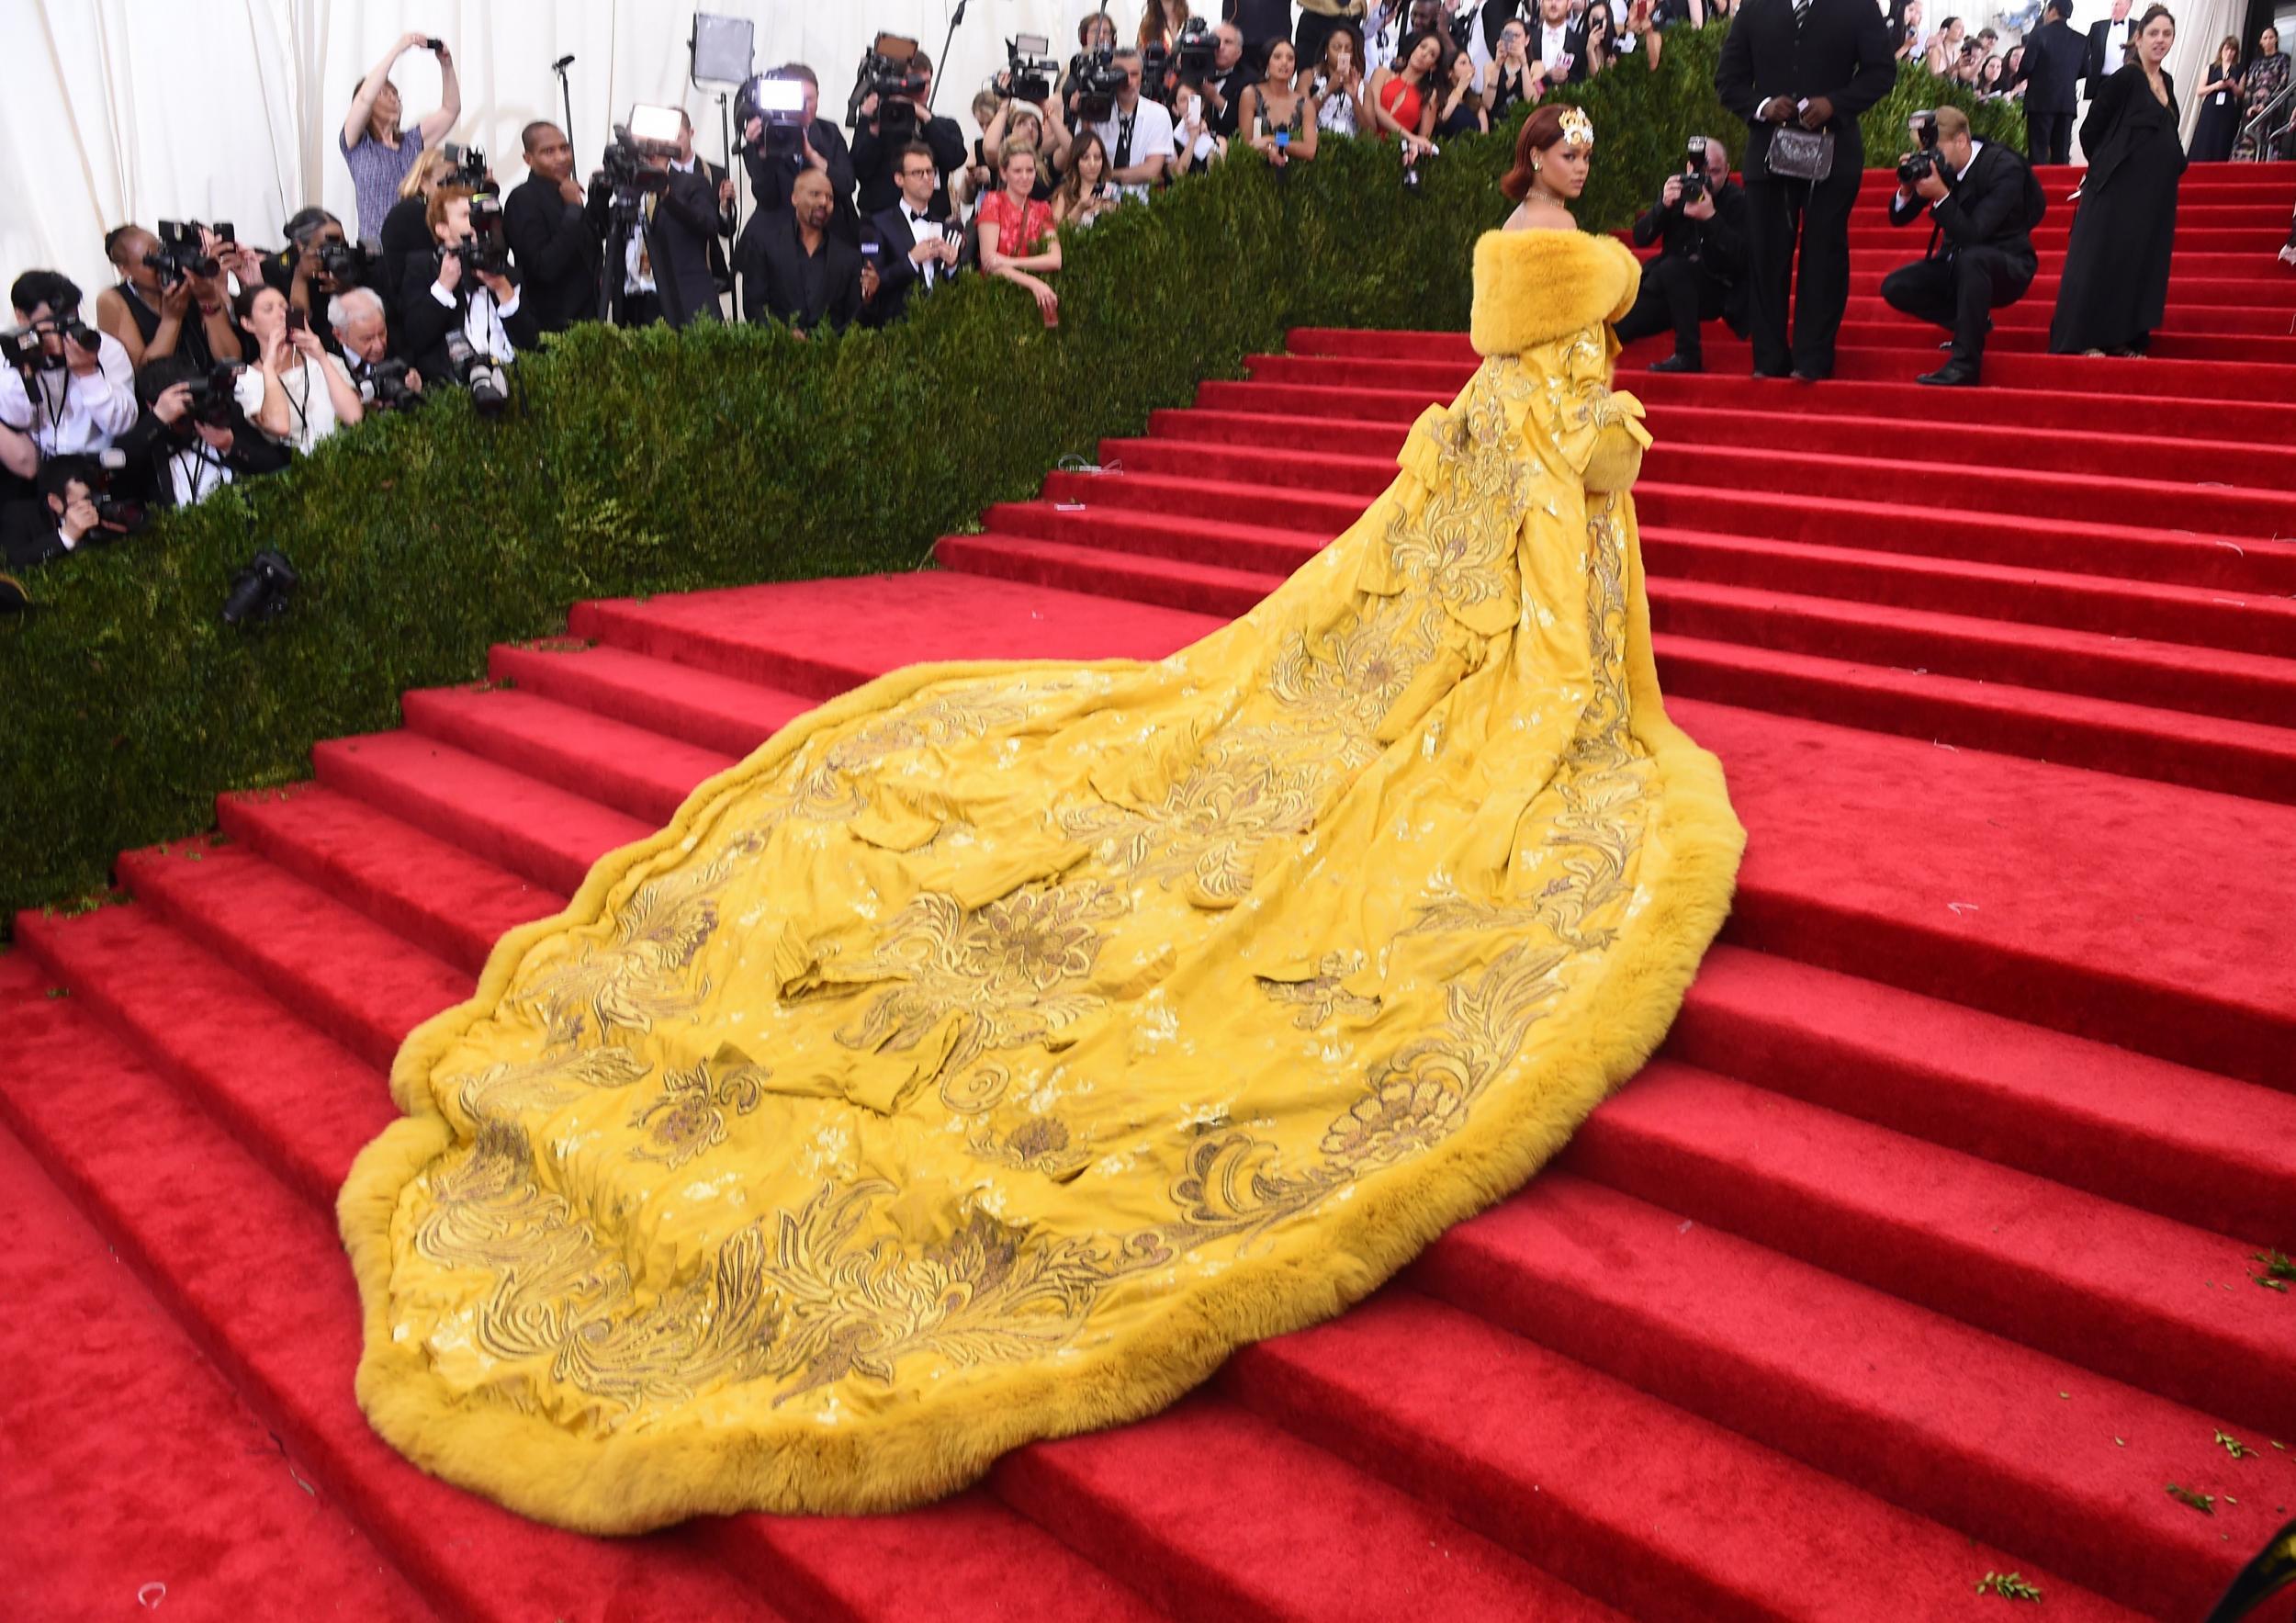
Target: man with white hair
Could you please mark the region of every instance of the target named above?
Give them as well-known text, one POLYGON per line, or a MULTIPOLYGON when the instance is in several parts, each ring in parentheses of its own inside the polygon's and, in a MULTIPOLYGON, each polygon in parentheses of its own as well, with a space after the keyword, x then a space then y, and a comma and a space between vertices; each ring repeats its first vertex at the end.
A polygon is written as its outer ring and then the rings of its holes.
MULTIPOLYGON (((380 298, 372 290, 359 287, 339 294, 331 301, 329 318, 342 351, 345 370, 365 397, 377 380, 376 368, 390 361, 390 339, 386 309, 380 298)), ((405 387, 419 393, 422 386, 420 374, 410 368, 405 375, 405 387)))

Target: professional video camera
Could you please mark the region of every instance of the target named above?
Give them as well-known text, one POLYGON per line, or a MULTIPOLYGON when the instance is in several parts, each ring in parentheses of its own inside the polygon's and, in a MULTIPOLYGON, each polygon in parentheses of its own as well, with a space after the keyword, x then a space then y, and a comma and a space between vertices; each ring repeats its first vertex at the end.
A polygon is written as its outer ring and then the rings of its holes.
POLYGON ((100 336, 82 321, 75 308, 43 321, 0 332, 0 361, 24 371, 57 371, 68 365, 61 343, 51 355, 42 340, 51 332, 73 343, 91 354, 98 352, 100 336))
POLYGON ((375 364, 359 385, 360 399, 370 410, 402 411, 414 409, 422 404, 425 397, 407 383, 410 365, 406 360, 394 358, 375 364))
POLYGON ((1171 71, 1171 54, 1162 43, 1155 43, 1143 48, 1141 52, 1142 95, 1169 107, 1176 79, 1171 71))
POLYGON ((179 221, 161 220, 158 225, 160 252, 144 255, 144 265, 159 273, 164 286, 173 287, 188 274, 211 278, 220 274, 220 265, 215 257, 205 253, 202 242, 202 229, 211 231, 221 243, 235 242, 235 227, 230 222, 217 222, 208 228, 195 220, 179 221))
POLYGON ((510 385, 505 368, 491 357, 478 353, 463 333, 450 331, 445 342, 447 357, 456 378, 467 388, 474 409, 481 418, 490 419, 500 416, 508 404, 510 385))
POLYGON ((1180 77, 1200 80, 1210 75, 1215 63, 1219 43, 1210 24, 1202 17, 1192 17, 1184 26, 1171 51, 1170 67, 1180 77))
POLYGON ((237 363, 218 362, 206 373, 183 379, 188 397, 189 421, 215 427, 234 426, 237 420, 236 388, 239 376, 245 368, 237 363))
POLYGON ((1021 34, 1007 42, 1007 68, 1006 94, 1013 99, 1027 104, 1043 103, 1052 97, 1057 64, 1049 54, 1049 39, 1043 36, 1021 34))
POLYGON ((929 75, 914 62, 919 45, 915 39, 880 32, 861 61, 845 119, 849 128, 858 128, 861 121, 861 104, 873 94, 878 104, 873 116, 883 141, 894 148, 916 138, 917 107, 929 87, 929 75))
POLYGON ((1687 142, 1684 170, 1680 180, 1680 201, 1686 206, 1705 196, 1708 187, 1707 157, 1708 141, 1705 136, 1693 136, 1687 142))
POLYGON ((1938 133, 1936 116, 1933 110, 1922 109, 1909 116, 1908 125, 1918 142, 1917 149, 1897 163, 1896 173, 1901 186, 1910 189, 1930 175, 1942 172, 1942 160, 1937 150, 1938 133))
POLYGON ((465 274, 507 276, 511 268, 511 256, 501 200, 489 193, 469 199, 469 229, 458 244, 438 248, 435 256, 441 265, 449 255, 460 259, 465 274))
POLYGON ((1075 117, 1085 124, 1102 124, 1113 117, 1115 101, 1128 85, 1128 71, 1114 62, 1112 51, 1105 49, 1078 53, 1071 62, 1069 73, 1070 88, 1076 98, 1075 117))
POLYGON ((485 155, 480 150, 447 142, 441 150, 452 168, 442 178, 442 185, 467 187, 477 193, 494 189, 489 175, 485 155))
POLYGON ((803 81, 758 74, 741 85, 735 102, 735 127, 745 131, 753 118, 763 121, 761 150, 769 158, 795 157, 805 141, 805 103, 806 88, 803 81))

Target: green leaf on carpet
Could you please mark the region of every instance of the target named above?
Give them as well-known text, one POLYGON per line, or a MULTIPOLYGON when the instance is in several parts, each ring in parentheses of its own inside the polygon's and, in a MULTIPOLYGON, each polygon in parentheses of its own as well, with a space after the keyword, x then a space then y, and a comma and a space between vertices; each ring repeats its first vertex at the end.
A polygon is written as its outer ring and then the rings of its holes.
POLYGON ((2213 1516, 2214 1496, 2188 1490, 2175 1483, 2167 1485, 2167 1493, 2172 1497, 2206 1515, 2213 1516))
POLYGON ((2234 1460, 2257 1455, 2259 1451, 2248 1447, 2232 1436, 2221 1430, 2216 1430, 2213 1435, 2215 1442, 2224 1448, 2234 1460))
POLYGON ((2286 1294, 2289 1280, 2296 1280, 2296 1264, 2288 1254, 2276 1250, 2268 1250, 2251 1254, 2251 1259, 2265 1264, 2264 1273, 2249 1275, 2254 1282, 2267 1289, 2286 1294))
POLYGON ((1992 1594, 2009 1600, 2040 1602, 2043 1599, 2043 1593, 2038 1586, 2022 1579, 2020 1574, 2015 1572, 2005 1574, 1990 1572, 1975 1586, 1976 1594, 1992 1594))

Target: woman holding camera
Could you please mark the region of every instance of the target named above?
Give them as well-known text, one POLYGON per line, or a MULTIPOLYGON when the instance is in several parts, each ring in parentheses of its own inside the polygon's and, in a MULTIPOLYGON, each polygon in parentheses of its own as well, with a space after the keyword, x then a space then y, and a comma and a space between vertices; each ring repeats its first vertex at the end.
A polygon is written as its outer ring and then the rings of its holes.
POLYGON ((378 234, 394 193, 420 153, 442 141, 460 116, 460 85, 451 52, 443 41, 418 31, 403 35, 359 83, 338 141, 354 182, 361 240, 371 240, 378 234), (389 73, 402 54, 418 48, 433 52, 442 80, 441 103, 410 131, 400 128, 404 105, 389 73))
POLYGON ((2132 60, 2102 84, 2080 130, 2089 163, 2063 271, 2049 346, 2054 354, 2141 355, 2164 314, 2176 226, 2178 180, 2188 162, 2178 135, 2178 111, 2173 84, 2162 65, 2175 38, 2175 19, 2157 3, 2143 15, 2132 60))
POLYGON ((1351 28, 1336 27, 1324 36, 1322 54, 1309 78, 1309 94, 1316 110, 1317 126, 1322 133, 1351 137, 1370 128, 1372 120, 1365 106, 1365 85, 1360 41, 1351 28))
POLYGON ((1502 26, 1484 83, 1483 100, 1492 122, 1504 122, 1517 103, 1537 103, 1547 88, 1544 65, 1528 61, 1528 28, 1520 17, 1512 17, 1502 26))
POLYGON ((1316 155, 1321 118, 1312 92, 1295 89, 1297 53, 1289 40, 1277 39, 1268 48, 1264 80, 1244 90, 1239 111, 1239 130, 1246 134, 1250 145, 1277 168, 1294 158, 1311 159, 1316 155))
POLYGON ((240 293, 236 307, 242 323, 257 346, 261 398, 252 405, 242 402, 250 422, 270 439, 305 456, 340 425, 355 425, 364 415, 360 395, 339 361, 328 354, 301 312, 291 306, 286 295, 264 283, 240 293))

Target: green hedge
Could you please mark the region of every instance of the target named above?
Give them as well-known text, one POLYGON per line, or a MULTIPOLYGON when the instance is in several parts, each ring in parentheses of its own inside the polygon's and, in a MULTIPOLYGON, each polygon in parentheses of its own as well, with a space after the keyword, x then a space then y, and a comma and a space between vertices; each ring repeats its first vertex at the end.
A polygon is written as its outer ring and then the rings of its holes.
MULTIPOLYGON (((501 422, 479 423, 459 397, 337 435, 297 468, 165 517, 148 535, 44 568, 29 584, 46 609, 0 626, 0 689, 9 696, 8 750, 0 769, 0 909, 57 902, 103 886, 114 852, 207 827, 216 793, 300 779, 315 740, 396 725, 402 690, 476 678, 490 643, 552 635, 577 599, 920 567, 936 535, 969 526, 987 503, 1033 495, 1047 468, 1189 398, 1199 378, 1232 375, 1296 324, 1465 328, 1472 239, 1507 211, 1493 185, 1511 156, 1511 131, 1449 144, 1416 197, 1402 191, 1392 148, 1343 141, 1279 177, 1246 156, 1139 209, 1120 210, 1068 247, 1060 329, 1045 332, 1017 288, 977 281, 946 289, 895 329, 802 342, 779 329, 578 330, 519 366, 523 403, 501 422), (284 549, 305 581, 288 619, 250 634, 223 626, 217 614, 233 570, 260 545, 284 549)), ((1599 155, 1581 219, 1593 230, 1624 225, 1697 131, 1734 132, 1709 87, 1719 30, 1673 32, 1656 73, 1634 61, 1569 95, 1596 118, 1599 155)), ((1909 78, 1869 122, 1869 146, 1879 154, 1911 107, 1931 104, 1909 78)))

